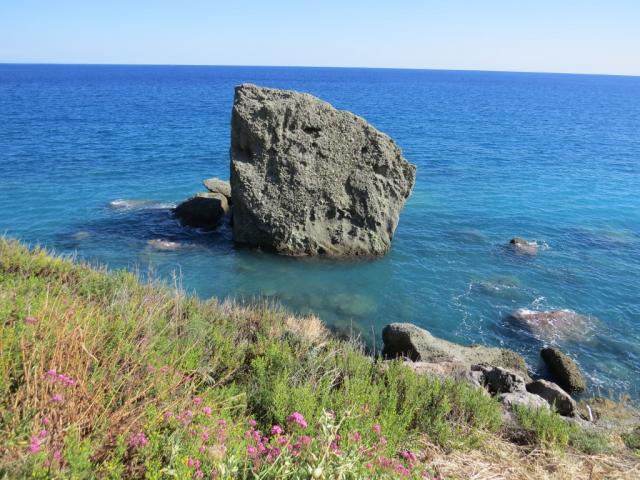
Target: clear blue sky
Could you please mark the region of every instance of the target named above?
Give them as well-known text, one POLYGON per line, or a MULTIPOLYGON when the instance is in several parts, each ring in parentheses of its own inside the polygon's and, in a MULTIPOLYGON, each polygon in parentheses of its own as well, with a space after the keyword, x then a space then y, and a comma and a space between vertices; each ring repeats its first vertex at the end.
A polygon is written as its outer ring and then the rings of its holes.
POLYGON ((640 0, 318 0, 311 2, 300 0, 0 0, 0 62, 89 63, 351 66, 601 73, 640 75, 640 0))

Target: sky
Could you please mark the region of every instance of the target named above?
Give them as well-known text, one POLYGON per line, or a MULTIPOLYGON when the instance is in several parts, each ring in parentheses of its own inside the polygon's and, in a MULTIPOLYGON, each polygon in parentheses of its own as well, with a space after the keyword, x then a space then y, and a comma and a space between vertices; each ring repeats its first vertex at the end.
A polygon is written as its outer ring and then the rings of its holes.
POLYGON ((171 0, 0 0, 0 63, 97 63, 120 64, 254 65, 367 67, 559 72, 640 75, 640 0, 314 0, 171 0))

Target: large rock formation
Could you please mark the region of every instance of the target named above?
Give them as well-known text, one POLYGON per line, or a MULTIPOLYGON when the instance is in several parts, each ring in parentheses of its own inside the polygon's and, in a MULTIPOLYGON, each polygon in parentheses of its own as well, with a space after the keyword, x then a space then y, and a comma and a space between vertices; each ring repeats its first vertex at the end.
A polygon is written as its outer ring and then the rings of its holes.
POLYGON ((384 344, 383 355, 388 358, 393 358, 399 356, 406 357, 414 361, 433 362, 459 362, 468 367, 472 365, 484 364, 492 366, 513 369, 528 378, 526 364, 521 356, 510 350, 477 345, 469 346, 463 346, 435 337, 426 330, 409 323, 394 323, 386 326, 383 330, 382 335, 384 344))
POLYGON ((350 112, 337 110, 327 103, 307 94, 266 88, 246 84, 236 87, 232 119, 231 146, 231 171, 233 235, 236 242, 262 247, 268 250, 290 255, 310 255, 321 254, 333 256, 380 255, 387 252, 399 219, 399 214, 415 182, 415 167, 404 159, 400 149, 393 140, 350 112))

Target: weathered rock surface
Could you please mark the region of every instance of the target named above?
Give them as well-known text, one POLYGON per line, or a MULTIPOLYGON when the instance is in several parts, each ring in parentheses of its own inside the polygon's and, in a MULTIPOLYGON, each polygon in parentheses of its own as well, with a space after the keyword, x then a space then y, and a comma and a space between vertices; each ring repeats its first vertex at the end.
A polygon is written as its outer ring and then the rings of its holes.
POLYGON ((546 400, 550 405, 554 405, 557 411, 560 415, 573 416, 576 410, 576 403, 571 397, 571 396, 555 383, 544 380, 537 380, 526 385, 526 387, 528 392, 538 395, 546 400))
POLYGON ((266 88, 245 84, 236 88, 232 119, 231 146, 231 179, 234 241, 289 255, 311 255, 322 254, 332 256, 381 255, 387 253, 399 219, 399 214, 415 182, 416 167, 404 159, 400 149, 391 138, 375 129, 363 119, 349 112, 337 110, 327 103, 307 94, 266 88))
POLYGON ((516 237, 510 240, 510 246, 516 253, 528 255, 536 255, 538 251, 538 246, 536 242, 532 242, 519 237, 516 237))
POLYGON ((566 340, 582 340, 589 336, 595 330, 595 323, 591 317, 579 314, 571 310, 565 309, 561 309, 545 311, 535 311, 523 308, 516 310, 509 315, 509 319, 521 325, 543 340, 551 341, 566 340))
POLYGON ((394 323, 385 326, 382 333, 384 345, 382 354, 388 358, 403 356, 415 361, 434 362, 459 362, 467 366, 481 364, 508 368, 526 374, 527 369, 524 359, 516 353, 510 350, 476 345, 472 346, 463 346, 435 337, 428 331, 409 323, 394 323))
POLYGON ((231 189, 230 182, 215 178, 204 179, 202 183, 209 192, 214 193, 219 193, 225 196, 229 201, 231 198, 231 189))
POLYGON ((517 372, 512 370, 500 367, 494 367, 486 365, 475 365, 471 367, 472 371, 480 372, 480 383, 485 386, 492 395, 503 393, 526 392, 526 383, 529 379, 527 375, 526 380, 521 372, 517 372))
POLYGON ((574 360, 556 348, 545 348, 541 350, 541 356, 548 367, 550 372, 555 376, 560 386, 569 393, 580 392, 586 390, 586 383, 584 377, 574 360))
POLYGON ((220 223, 224 216, 229 210, 227 198, 223 194, 207 192, 209 193, 199 193, 178 205, 173 212, 183 225, 202 228, 214 228, 220 223))
POLYGON ((550 408, 548 402, 540 396, 524 391, 518 391, 514 392, 499 394, 497 398, 508 410, 513 410, 514 406, 521 406, 534 409, 542 409, 549 410, 550 408))

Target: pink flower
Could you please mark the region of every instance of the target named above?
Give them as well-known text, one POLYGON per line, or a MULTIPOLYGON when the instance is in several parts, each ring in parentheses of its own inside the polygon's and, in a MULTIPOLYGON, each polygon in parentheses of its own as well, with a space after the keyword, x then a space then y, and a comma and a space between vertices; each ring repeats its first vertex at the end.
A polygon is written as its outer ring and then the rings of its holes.
POLYGON ((378 424, 374 424, 372 428, 372 429, 376 434, 380 434, 381 432, 381 426, 378 424))
POLYGON ((417 458, 415 454, 408 450, 401 452, 401 456, 411 464, 412 464, 417 461, 417 458))
POLYGON ((165 374, 169 371, 169 367, 168 366, 164 366, 160 368, 160 373, 165 374))
POLYGON ((281 426, 277 425, 273 425, 271 429, 271 434, 275 435, 279 435, 283 433, 284 431, 281 426))
POLYGON ((202 409, 203 413, 208 416, 211 416, 212 412, 212 408, 209 406, 204 406, 202 409))
POLYGON ((30 316, 30 317, 25 318, 25 323, 32 325, 34 325, 38 323, 39 321, 37 318, 33 317, 30 316))
POLYGON ((254 419, 250 419, 248 423, 249 423, 249 425, 253 430, 257 425, 257 423, 254 419))
POLYGON ((202 479, 204 476, 204 472, 202 470, 198 469, 194 474, 194 477, 197 479, 202 479))
POLYGON ((146 436, 142 431, 131 436, 129 440, 129 445, 133 448, 140 448, 146 446, 149 442, 148 438, 146 436))
POLYGON ((190 457, 187 460, 187 466, 192 467, 196 467, 194 468, 199 469, 201 465, 201 463, 198 459, 194 459, 190 457))
POLYGON ((395 467, 395 471, 401 476, 406 477, 410 476, 410 471, 405 467, 402 464, 398 463, 395 467))
POLYGON ((204 430, 201 435, 202 440, 205 442, 209 440, 209 432, 206 430, 204 430))
POLYGON ((62 403, 63 401, 63 396, 57 393, 53 393, 51 397, 51 401, 57 403, 62 403))
POLYGON ((202 398, 200 397, 194 397, 193 400, 194 405, 198 406, 202 404, 202 398))
POLYGON ((293 412, 287 419, 290 423, 294 423, 298 425, 303 428, 307 428, 307 423, 304 417, 301 413, 297 412, 293 412))
POLYGON ((351 440, 356 443, 358 443, 361 441, 361 437, 362 438, 360 433, 356 431, 351 436, 351 440))
POLYGON ((45 378, 52 380, 55 380, 57 377, 57 373, 55 369, 49 369, 45 374, 45 378))
POLYGON ((302 445, 308 445, 311 443, 312 439, 311 437, 307 435, 302 435, 304 436, 300 436, 299 441, 302 445))
POLYGON ((55 450, 52 455, 53 459, 56 463, 61 464, 63 459, 62 454, 60 450, 55 450))
POLYGON ((257 453, 257 452, 256 448, 252 446, 248 446, 247 449, 247 454, 252 457, 256 455, 257 453))
POLYGON ((165 411, 163 415, 163 417, 165 421, 169 421, 173 416, 173 413, 170 411, 165 411))

